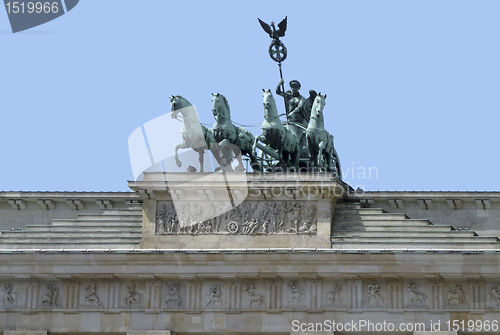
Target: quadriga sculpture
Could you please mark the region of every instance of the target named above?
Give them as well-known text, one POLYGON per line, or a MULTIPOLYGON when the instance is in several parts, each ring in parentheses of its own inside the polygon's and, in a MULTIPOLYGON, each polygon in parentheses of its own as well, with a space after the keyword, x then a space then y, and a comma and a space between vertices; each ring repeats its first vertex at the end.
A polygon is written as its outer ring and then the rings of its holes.
POLYGON ((255 153, 259 141, 278 152, 278 157, 279 165, 284 168, 289 168, 293 170, 298 170, 299 166, 299 139, 295 133, 289 129, 284 127, 279 117, 274 98, 270 90, 263 90, 264 120, 261 127, 262 134, 256 137, 254 142, 253 149, 255 153))
POLYGON ((253 151, 253 147, 254 137, 252 133, 245 128, 236 126, 232 123, 229 103, 224 95, 218 93, 214 94, 212 92, 212 111, 216 122, 214 124, 212 128, 213 134, 216 142, 219 143, 219 150, 223 153, 222 156, 224 161, 221 165, 229 167, 232 159, 232 155, 229 151, 233 152, 239 163, 239 164, 236 168, 237 171, 244 171, 245 169, 242 161, 241 154, 249 156, 252 167, 255 171, 258 165, 256 157, 253 151))
POLYGON ((199 154, 200 172, 203 172, 204 154, 205 150, 210 149, 220 164, 219 158, 219 154, 216 143, 212 130, 202 125, 199 120, 195 109, 187 99, 179 95, 173 96, 170 97, 171 109, 171 117, 177 119, 179 112, 182 116, 183 126, 181 132, 183 142, 175 145, 174 147, 175 155, 175 160, 178 167, 182 167, 182 163, 178 157, 178 149, 184 149, 191 148, 199 154))
POLYGON ((333 136, 326 131, 324 127, 323 109, 325 105, 326 95, 322 95, 319 93, 314 100, 311 110, 311 118, 306 131, 306 137, 313 167, 317 168, 321 171, 325 171, 336 172, 340 176, 340 163, 333 142, 333 136))

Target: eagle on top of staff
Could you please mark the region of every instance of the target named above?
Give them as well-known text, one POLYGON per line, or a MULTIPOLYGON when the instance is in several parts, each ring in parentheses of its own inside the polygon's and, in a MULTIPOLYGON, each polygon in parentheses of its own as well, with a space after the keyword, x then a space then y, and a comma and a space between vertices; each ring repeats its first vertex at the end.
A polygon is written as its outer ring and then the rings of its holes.
POLYGON ((271 25, 270 25, 264 22, 258 18, 260 24, 266 33, 268 33, 271 38, 275 40, 279 40, 279 37, 281 37, 285 36, 285 32, 287 28, 287 17, 285 17, 278 25, 278 29, 277 31, 274 23, 272 20, 271 25))

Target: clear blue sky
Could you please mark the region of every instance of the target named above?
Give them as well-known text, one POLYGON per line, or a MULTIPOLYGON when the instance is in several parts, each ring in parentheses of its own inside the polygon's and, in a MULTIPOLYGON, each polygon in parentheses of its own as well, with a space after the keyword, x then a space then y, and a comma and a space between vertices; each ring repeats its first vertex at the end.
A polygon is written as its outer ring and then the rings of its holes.
MULTIPOLYGON (((262 88, 275 88, 279 78, 278 66, 269 58, 267 51, 270 40, 258 24, 257 16, 267 22, 280 20, 288 15, 288 30, 283 40, 289 52, 283 67, 285 80, 299 79, 304 96, 310 88, 327 94, 325 113, 326 128, 333 134, 347 183, 369 190, 500 190, 499 166, 500 56, 499 41, 500 27, 500 1, 421 0, 417 1, 386 0, 346 1, 176 1, 82 0, 71 12, 53 21, 23 33, 11 34, 6 11, 0 10, 1 69, 0 190, 127 191, 127 181, 133 178, 129 160, 127 142, 130 133, 143 124, 169 111, 169 95, 181 94, 197 107, 201 122, 212 123, 211 92, 224 94, 229 99, 233 120, 246 124, 263 121, 262 88)), ((260 134, 260 128, 249 128, 255 135, 260 134)))

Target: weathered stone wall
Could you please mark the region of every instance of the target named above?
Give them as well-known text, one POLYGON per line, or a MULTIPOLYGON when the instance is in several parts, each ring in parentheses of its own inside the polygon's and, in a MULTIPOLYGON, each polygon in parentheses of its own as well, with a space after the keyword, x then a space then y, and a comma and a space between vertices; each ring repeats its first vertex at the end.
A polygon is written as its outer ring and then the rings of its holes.
POLYGON ((361 201, 362 205, 373 208, 381 208, 385 210, 389 213, 406 213, 411 219, 426 219, 435 224, 450 225, 458 229, 463 229, 474 230, 481 236, 495 236, 500 237, 500 193, 496 192, 366 192, 362 194, 351 198, 355 201, 361 201))

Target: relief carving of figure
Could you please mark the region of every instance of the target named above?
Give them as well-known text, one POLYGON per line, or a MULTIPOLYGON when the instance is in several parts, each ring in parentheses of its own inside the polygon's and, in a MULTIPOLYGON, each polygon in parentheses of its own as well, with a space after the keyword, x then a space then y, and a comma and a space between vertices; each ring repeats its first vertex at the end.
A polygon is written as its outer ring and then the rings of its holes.
POLYGON ((264 294, 260 294, 256 292, 256 286, 253 284, 243 285, 243 289, 247 296, 247 300, 248 307, 252 307, 252 304, 256 304, 258 308, 259 307, 264 304, 265 299, 265 295, 264 294))
POLYGON ((384 300, 383 299, 380 295, 379 290, 379 285, 368 285, 367 294, 368 292, 368 297, 367 301, 368 305, 373 305, 374 303, 377 307, 381 303, 385 304, 384 300))
POLYGON ((463 289, 459 284, 455 284, 455 288, 453 289, 449 289, 449 291, 447 295, 447 304, 450 305, 456 305, 461 306, 467 304, 466 298, 465 297, 465 293, 463 289))
POLYGON ((99 297, 97 296, 96 291, 96 284, 90 284, 85 287, 85 304, 89 304, 89 305, 94 307, 101 306, 103 305, 99 297))
POLYGON ((271 218, 270 217, 271 204, 267 202, 266 202, 263 207, 263 208, 260 213, 258 218, 260 222, 269 221, 270 221, 271 218))
POLYGON ((500 285, 495 286, 491 286, 487 300, 489 303, 491 308, 492 307, 498 307, 500 304, 500 285))
POLYGON ((342 304, 343 304, 343 300, 341 295, 342 289, 342 288, 338 283, 334 283, 332 291, 326 292, 326 300, 330 305, 334 305, 335 303, 342 304))
POLYGON ((261 233, 263 233, 267 234, 268 230, 269 222, 270 221, 266 220, 262 223, 262 228, 261 233))
POLYGON ((302 221, 304 222, 308 221, 312 222, 315 218, 316 220, 316 206, 313 204, 312 204, 308 206, 305 206, 303 213, 302 221))
POLYGON ((278 228, 278 233, 285 233, 285 226, 287 221, 286 220, 288 213, 292 211, 291 203, 289 202, 284 202, 280 204, 280 208, 278 209, 279 213, 279 219, 278 228))
POLYGON ((408 285, 409 295, 409 302, 412 306, 416 306, 420 305, 422 306, 426 304, 426 302, 427 296, 423 293, 422 293, 417 290, 421 287, 420 286, 412 283, 408 285))
POLYGON ((157 217, 157 233, 160 234, 171 233, 175 231, 175 226, 178 220, 174 205, 171 203, 167 204, 162 204, 158 212, 157 217))
POLYGON ((259 222, 254 218, 255 219, 251 219, 251 221, 248 221, 242 224, 243 228, 244 227, 241 233, 244 234, 253 234, 255 231, 259 226, 259 222))
POLYGON ((251 220, 252 214, 252 208, 250 203, 248 202, 244 202, 240 204, 239 208, 241 215, 241 222, 246 222, 251 220))
POLYGON ((52 285, 47 285, 46 289, 46 293, 42 295, 42 305, 45 307, 51 307, 51 306, 55 307, 59 307, 59 290, 56 286, 52 285))
POLYGON ((170 302, 171 304, 170 305, 176 307, 180 305, 181 301, 179 297, 179 286, 175 283, 170 286, 166 283, 165 284, 166 288, 167 286, 167 291, 165 299, 165 303, 168 307, 170 302))
POLYGON ((222 288, 221 290, 222 285, 217 285, 214 287, 210 288, 208 293, 205 294, 205 302, 204 307, 210 306, 214 307, 217 306, 221 307, 225 305, 225 301, 222 297, 222 288))
POLYGON ((302 296, 304 293, 304 291, 299 288, 297 283, 294 281, 288 284, 287 284, 290 291, 290 299, 289 301, 292 306, 298 305, 300 304, 302 300, 302 296))
POLYGON ((214 203, 216 202, 212 203, 211 204, 210 211, 208 215, 208 220, 204 222, 205 229, 204 230, 205 233, 209 233, 212 232, 217 233, 220 220, 219 215, 218 217, 217 213, 222 213, 222 209, 221 207, 219 212, 219 209, 220 203, 214 203))
POLYGON ((166 216, 167 208, 166 204, 163 204, 160 208, 157 214, 157 225, 156 232, 160 234, 166 233, 165 232, 165 228, 166 216))
POLYGON ((126 297, 125 298, 125 303, 128 307, 133 306, 138 305, 142 303, 142 295, 136 291, 136 284, 129 284, 128 286, 127 284, 128 293, 126 297))
POLYGON ((271 229, 270 233, 276 233, 276 231, 278 223, 279 211, 278 204, 276 203, 272 203, 270 206, 270 210, 271 222, 270 220, 271 225, 271 229))
POLYGON ((179 225, 180 223, 179 233, 187 233, 188 221, 189 216, 190 218, 190 213, 189 204, 184 204, 186 205, 182 205, 179 215, 179 225))
POLYGON ((316 208, 316 206, 314 205, 306 205, 308 206, 304 206, 302 214, 302 220, 303 224, 299 227, 298 232, 301 233, 315 233, 317 230, 316 208))
MULTIPOLYGON (((225 213, 226 211, 226 205, 222 202, 220 202, 216 204, 216 207, 217 213, 225 213)), ((219 230, 220 224, 223 219, 223 215, 220 215, 215 218, 215 226, 214 230, 215 232, 219 232, 219 230)))
POLYGON ((194 234, 199 233, 199 226, 198 228, 199 221, 198 217, 200 216, 202 209, 202 208, 195 203, 194 206, 194 213, 192 214, 191 223, 190 233, 194 234))
POLYGON ((294 203, 290 203, 290 209, 289 209, 291 217, 290 221, 291 225, 291 226, 288 230, 289 233, 297 233, 299 230, 300 213, 301 209, 300 203, 298 201, 294 203))
POLYGON ((12 292, 13 288, 12 284, 6 283, 3 288, 4 294, 2 301, 3 305, 8 306, 15 306, 19 303, 21 298, 21 294, 20 293, 12 292))

